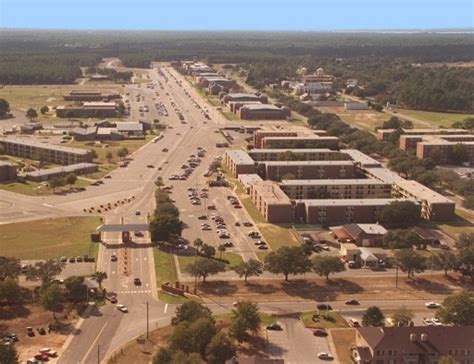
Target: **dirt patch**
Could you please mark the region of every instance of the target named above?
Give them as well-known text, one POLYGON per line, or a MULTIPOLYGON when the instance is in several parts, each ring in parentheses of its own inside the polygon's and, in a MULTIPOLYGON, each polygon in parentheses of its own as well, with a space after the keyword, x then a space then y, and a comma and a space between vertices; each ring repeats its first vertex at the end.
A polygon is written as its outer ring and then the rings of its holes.
POLYGON ((395 287, 395 277, 373 277, 334 279, 327 281, 323 279, 294 279, 289 282, 283 280, 271 280, 257 279, 251 280, 246 284, 242 281, 214 281, 198 284, 198 291, 204 300, 210 302, 223 302, 228 303, 240 299, 274 301, 293 301, 310 300, 314 301, 335 300, 343 300, 351 298, 363 299, 406 299, 441 300, 447 295, 463 289, 473 289, 468 283, 463 283, 457 275, 452 275, 447 278, 437 274, 431 277, 423 276, 413 280, 400 276, 398 282, 398 288, 395 287), (362 279, 365 286, 359 285, 362 279))
POLYGON ((352 363, 350 347, 354 344, 355 340, 355 329, 333 329, 329 331, 330 338, 333 342, 336 351, 337 357, 339 361, 338 362, 342 364, 348 364, 352 363))
POLYGON ((0 337, 7 333, 17 333, 19 340, 15 345, 19 355, 19 361, 23 362, 37 354, 40 348, 49 347, 59 353, 62 346, 79 318, 71 306, 66 307, 62 313, 57 314, 60 325, 57 331, 52 331, 48 333, 48 325, 54 322, 52 313, 44 310, 38 305, 26 305, 18 306, 0 307, 0 337), (26 333, 26 327, 33 327, 36 335, 30 338, 26 333), (46 335, 40 335, 36 329, 43 327, 46 331, 46 335))

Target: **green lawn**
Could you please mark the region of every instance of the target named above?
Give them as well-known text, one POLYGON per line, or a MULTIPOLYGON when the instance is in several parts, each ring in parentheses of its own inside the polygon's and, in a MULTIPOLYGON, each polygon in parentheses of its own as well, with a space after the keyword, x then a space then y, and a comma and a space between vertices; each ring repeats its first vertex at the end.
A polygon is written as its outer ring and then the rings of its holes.
MULTIPOLYGON (((243 261, 241 256, 239 254, 228 252, 224 252, 222 255, 222 259, 226 259, 230 262, 226 265, 226 270, 230 270, 231 268, 232 267, 239 264, 243 261)), ((182 270, 183 272, 187 265, 192 264, 194 261, 196 257, 193 255, 180 255, 179 254, 178 259, 180 266, 181 272, 182 270)), ((220 258, 220 253, 216 251, 216 258, 220 258)))
POLYGON ((193 297, 187 298, 189 297, 178 296, 172 295, 162 291, 158 293, 158 299, 161 301, 165 303, 172 304, 182 304, 187 302, 191 300, 201 302, 201 300, 197 298, 193 297))
POLYGON ((158 289, 164 282, 172 282, 176 281, 177 277, 176 273, 176 269, 173 258, 173 255, 164 251, 163 251, 158 248, 153 248, 154 254, 155 271, 158 289))
POLYGON ((231 121, 238 120, 240 120, 237 114, 232 113, 234 112, 226 111, 221 111, 221 112, 224 116, 226 118, 231 121))
POLYGON ((404 115, 425 121, 434 124, 434 126, 444 127, 448 128, 456 121, 461 121, 469 117, 474 117, 474 114, 447 113, 439 112, 432 112, 413 110, 403 109, 399 109, 399 114, 404 115))
POLYGON ((1 255, 17 257, 23 259, 37 259, 58 258, 62 256, 67 256, 88 255, 96 258, 99 244, 90 242, 90 235, 102 221, 97 217, 66 217, 68 218, 47 219, 34 221, 0 225, 0 247, 1 255))
POLYGON ((457 209, 456 211, 456 216, 454 220, 448 222, 444 222, 437 225, 438 228, 448 235, 455 239, 462 233, 474 233, 474 224, 469 221, 474 217, 462 210, 457 209))
MULTIPOLYGON (((263 326, 267 326, 271 324, 276 323, 277 319, 276 319, 275 315, 264 312, 260 312, 259 315, 261 319, 262 325, 263 326)), ((225 313, 213 315, 213 317, 216 321, 223 320, 229 320, 233 317, 233 313, 232 312, 229 312, 225 313)))
POLYGON ((332 311, 312 311, 308 312, 301 313, 300 319, 303 323, 305 327, 310 328, 329 328, 327 329, 336 328, 344 328, 349 327, 347 323, 343 317, 339 313, 332 311), (313 315, 319 313, 320 317, 313 320, 313 315))
MULTIPOLYGON (((0 183, 0 189, 8 191, 25 195, 38 196, 44 196, 53 194, 53 190, 48 187, 47 183, 42 182, 40 183, 38 182, 27 181, 23 182, 0 183)), ((76 183, 72 186, 76 188, 89 186, 90 182, 89 181, 82 179, 81 180, 79 175, 76 183)), ((69 190, 70 186, 66 185, 55 190, 56 193, 61 191, 65 191, 69 190)))

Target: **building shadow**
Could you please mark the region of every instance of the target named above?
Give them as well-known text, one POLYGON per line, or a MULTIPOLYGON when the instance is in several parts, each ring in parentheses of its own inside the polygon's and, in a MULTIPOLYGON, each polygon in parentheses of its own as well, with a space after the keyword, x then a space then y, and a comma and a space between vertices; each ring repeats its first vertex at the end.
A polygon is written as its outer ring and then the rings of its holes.
POLYGON ((322 301, 323 300, 335 300, 337 297, 337 293, 335 290, 319 284, 318 283, 304 280, 293 280, 295 281, 284 282, 281 284, 281 288, 284 292, 290 296, 295 297, 306 299, 322 301))
POLYGON ((211 281, 206 283, 200 282, 198 285, 198 289, 202 294, 206 295, 223 296, 235 294, 238 290, 236 285, 227 281, 211 281))
POLYGON ((279 288, 272 284, 261 284, 252 282, 248 282, 245 286, 245 288, 249 291, 253 293, 262 294, 272 294, 277 292, 279 288))
POLYGON ((0 320, 10 320, 18 318, 23 318, 28 317, 31 313, 31 311, 26 307, 22 305, 3 305, 1 306, 0 307, 0 320))
POLYGON ((435 281, 431 281, 425 278, 416 278, 414 279, 408 279, 405 281, 407 285, 413 288, 413 289, 422 290, 426 292, 433 293, 446 294, 450 294, 454 290, 447 285, 441 282, 435 281))

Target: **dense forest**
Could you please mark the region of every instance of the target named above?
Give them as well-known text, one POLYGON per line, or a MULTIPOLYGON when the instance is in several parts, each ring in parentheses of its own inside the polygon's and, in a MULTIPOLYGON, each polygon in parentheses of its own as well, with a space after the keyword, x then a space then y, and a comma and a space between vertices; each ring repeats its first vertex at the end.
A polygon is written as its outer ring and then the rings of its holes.
POLYGON ((59 83, 70 83, 81 74, 79 66, 89 67, 97 65, 102 57, 119 57, 125 66, 147 68, 151 61, 183 60, 196 58, 211 63, 239 63, 248 75, 248 83, 258 87, 296 76, 296 68, 306 66, 310 72, 321 66, 338 78, 338 87, 344 87, 344 81, 348 78, 357 78, 363 88, 348 91, 362 96, 376 97, 378 102, 395 101, 410 107, 428 110, 473 111, 473 93, 474 71, 469 69, 440 67, 432 68, 417 65, 428 62, 450 62, 471 60, 474 41, 471 32, 421 32, 399 33, 329 32, 218 32, 98 31, 33 31, 4 29, 0 34, 0 83, 6 84, 59 83))

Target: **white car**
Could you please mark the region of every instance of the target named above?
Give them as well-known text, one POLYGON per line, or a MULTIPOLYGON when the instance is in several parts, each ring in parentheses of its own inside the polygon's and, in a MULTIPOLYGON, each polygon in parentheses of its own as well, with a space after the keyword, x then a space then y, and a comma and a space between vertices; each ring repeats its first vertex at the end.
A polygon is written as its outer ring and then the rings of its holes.
POLYGON ((334 358, 331 354, 324 352, 319 352, 318 354, 318 358, 325 360, 333 360, 334 358))
POLYGON ((117 307, 117 309, 124 313, 127 313, 128 312, 128 308, 122 304, 119 304, 115 307, 117 307))
POLYGON ((426 303, 425 304, 426 308, 430 308, 432 309, 441 307, 442 306, 438 303, 434 302, 428 302, 426 303))
POLYGON ((206 231, 210 231, 213 229, 209 226, 203 226, 202 225, 201 230, 206 231))

